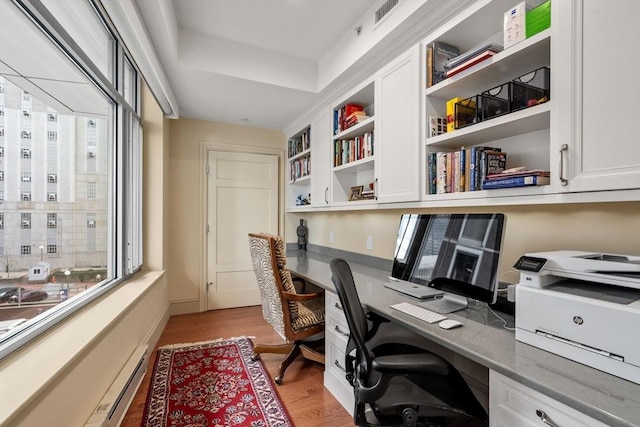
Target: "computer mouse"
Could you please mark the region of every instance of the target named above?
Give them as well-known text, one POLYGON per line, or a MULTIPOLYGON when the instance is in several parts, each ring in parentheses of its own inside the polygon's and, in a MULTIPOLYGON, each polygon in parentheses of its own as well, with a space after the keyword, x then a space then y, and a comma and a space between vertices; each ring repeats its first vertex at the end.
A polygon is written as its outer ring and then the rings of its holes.
POLYGON ((439 324, 440 327, 444 329, 451 329, 463 326, 463 323, 459 322, 459 321, 451 319, 444 319, 446 320, 442 320, 439 324))

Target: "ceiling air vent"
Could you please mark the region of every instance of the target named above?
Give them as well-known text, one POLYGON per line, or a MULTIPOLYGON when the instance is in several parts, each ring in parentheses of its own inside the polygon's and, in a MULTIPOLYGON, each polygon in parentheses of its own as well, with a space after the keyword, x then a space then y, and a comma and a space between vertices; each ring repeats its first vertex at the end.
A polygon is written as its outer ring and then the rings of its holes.
POLYGON ((381 21, 383 17, 384 17, 398 4, 399 0, 387 0, 375 13, 375 24, 376 24, 381 21))

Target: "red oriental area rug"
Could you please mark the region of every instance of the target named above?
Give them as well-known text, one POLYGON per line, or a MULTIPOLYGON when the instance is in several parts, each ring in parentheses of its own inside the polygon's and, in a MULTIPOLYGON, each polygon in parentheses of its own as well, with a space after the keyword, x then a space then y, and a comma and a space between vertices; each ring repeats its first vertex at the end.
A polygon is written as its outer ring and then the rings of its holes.
POLYGON ((249 338, 233 338, 233 339, 165 346, 159 349, 147 399, 142 427, 293 427, 294 425, 276 392, 271 378, 260 360, 252 361, 253 345, 249 338))

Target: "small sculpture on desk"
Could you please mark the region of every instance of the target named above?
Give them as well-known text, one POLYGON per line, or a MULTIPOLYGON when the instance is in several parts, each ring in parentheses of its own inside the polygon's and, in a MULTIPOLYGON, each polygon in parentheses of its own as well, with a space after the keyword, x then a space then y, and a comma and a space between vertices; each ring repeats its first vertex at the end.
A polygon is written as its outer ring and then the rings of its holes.
POLYGON ((307 228, 304 224, 304 219, 300 219, 300 224, 297 228, 297 234, 298 238, 297 241, 298 245, 298 249, 306 251, 307 241, 307 232, 308 232, 307 228))

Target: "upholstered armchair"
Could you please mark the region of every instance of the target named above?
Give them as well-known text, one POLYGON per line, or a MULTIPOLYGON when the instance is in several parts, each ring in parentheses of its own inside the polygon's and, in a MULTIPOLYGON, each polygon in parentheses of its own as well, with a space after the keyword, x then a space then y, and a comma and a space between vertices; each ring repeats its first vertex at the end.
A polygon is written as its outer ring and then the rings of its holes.
POLYGON ((257 234, 249 233, 249 244, 252 263, 261 295, 263 317, 283 339, 284 343, 276 345, 256 344, 254 348, 254 361, 263 353, 287 354, 274 380, 278 384, 282 383, 285 371, 297 356, 324 364, 323 342, 325 309, 324 308, 324 292, 306 292, 307 284, 300 278, 293 279, 286 265, 286 255, 284 241, 280 236, 265 233, 257 234))

